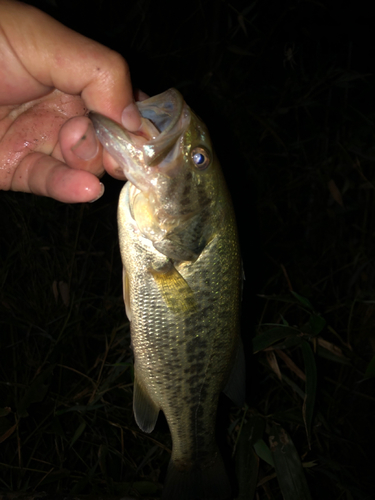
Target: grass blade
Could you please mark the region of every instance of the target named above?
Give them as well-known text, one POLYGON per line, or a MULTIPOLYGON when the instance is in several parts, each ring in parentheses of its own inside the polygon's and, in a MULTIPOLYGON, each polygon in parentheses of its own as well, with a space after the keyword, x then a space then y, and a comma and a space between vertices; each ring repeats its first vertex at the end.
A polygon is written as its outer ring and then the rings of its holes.
POLYGON ((303 355, 305 368, 306 382, 306 387, 304 401, 302 410, 309 446, 311 449, 311 427, 313 419, 315 403, 317 380, 317 374, 314 354, 309 343, 306 341, 302 341, 301 344, 303 355))
POLYGON ((256 336, 253 340, 253 352, 256 353, 263 350, 279 340, 293 336, 297 336, 300 332, 295 328, 279 326, 271 329, 267 331, 256 336))

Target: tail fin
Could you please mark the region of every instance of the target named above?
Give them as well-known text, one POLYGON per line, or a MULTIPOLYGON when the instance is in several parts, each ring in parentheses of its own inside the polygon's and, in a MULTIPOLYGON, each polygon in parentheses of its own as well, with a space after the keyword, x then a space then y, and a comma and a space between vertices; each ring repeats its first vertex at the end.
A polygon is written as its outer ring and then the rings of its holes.
POLYGON ((162 496, 162 500, 227 500, 231 498, 231 489, 222 458, 218 453, 215 459, 208 465, 195 464, 188 470, 179 470, 176 466, 172 459, 169 464, 163 492, 162 496))

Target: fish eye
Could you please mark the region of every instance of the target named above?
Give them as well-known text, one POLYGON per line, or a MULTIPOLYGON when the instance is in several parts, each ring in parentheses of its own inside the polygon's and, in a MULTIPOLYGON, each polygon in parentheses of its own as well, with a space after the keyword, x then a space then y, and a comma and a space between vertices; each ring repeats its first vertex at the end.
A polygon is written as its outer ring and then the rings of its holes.
POLYGON ((205 170, 209 165, 211 161, 210 155, 206 149, 202 147, 195 147, 191 152, 191 157, 196 167, 200 170, 205 170))

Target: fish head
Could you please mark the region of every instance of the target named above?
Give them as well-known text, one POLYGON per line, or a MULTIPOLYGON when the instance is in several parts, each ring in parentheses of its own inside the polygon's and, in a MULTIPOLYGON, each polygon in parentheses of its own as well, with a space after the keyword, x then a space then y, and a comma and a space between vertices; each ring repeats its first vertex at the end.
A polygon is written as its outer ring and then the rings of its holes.
POLYGON ((130 190, 130 210, 142 234, 153 242, 154 246, 171 258, 183 260, 195 260, 208 240, 210 231, 205 223, 217 202, 217 192, 220 181, 220 168, 215 158, 208 131, 205 125, 186 104, 181 94, 176 89, 170 89, 166 92, 137 103, 142 119, 141 129, 135 133, 130 132, 111 120, 96 113, 89 113, 97 134, 104 147, 118 162, 132 186, 130 190), (181 252, 174 252, 172 247, 181 248, 181 252), (188 248, 184 254, 183 247, 188 248))

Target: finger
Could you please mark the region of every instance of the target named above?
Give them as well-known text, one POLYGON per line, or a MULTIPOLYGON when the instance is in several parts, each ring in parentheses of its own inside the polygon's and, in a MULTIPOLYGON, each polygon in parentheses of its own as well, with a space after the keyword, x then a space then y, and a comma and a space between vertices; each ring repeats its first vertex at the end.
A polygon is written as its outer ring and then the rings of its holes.
MULTIPOLYGON (((68 165, 72 168, 86 170, 100 177, 101 177, 106 170, 111 176, 124 181, 125 176, 121 167, 102 147, 95 133, 91 120, 86 117, 78 117, 68 120, 61 129, 59 140, 63 158, 68 165)), ((55 150, 53 156, 59 157, 55 150)))
POLYGON ((140 102, 145 100, 149 98, 150 96, 141 90, 140 89, 136 89, 135 88, 134 93, 135 100, 140 102))
POLYGON ((59 142, 63 158, 69 167, 89 171, 99 177, 104 173, 102 157, 102 148, 96 136, 91 120, 86 117, 78 117, 68 120, 62 127, 59 134, 59 142))
POLYGON ((103 114, 118 122, 122 122, 126 128, 133 131, 138 129, 141 123, 138 109, 134 104, 129 68, 125 60, 117 53, 69 29, 39 10, 27 5, 14 2, 3 2, 1 23, 6 36, 12 40, 12 48, 27 72, 35 78, 44 88, 44 93, 50 88, 57 88, 64 92, 71 94, 81 94, 89 109, 103 114))
POLYGON ((100 197, 104 191, 104 187, 95 175, 85 171, 70 168, 58 160, 48 155, 41 153, 32 153, 23 158, 14 174, 10 188, 12 191, 18 191, 29 192, 38 195, 50 197, 65 203, 73 203, 94 201, 100 197))
POLYGON ((126 178, 123 168, 117 162, 106 150, 103 150, 103 164, 106 171, 108 173, 113 177, 120 180, 125 180, 126 178))

